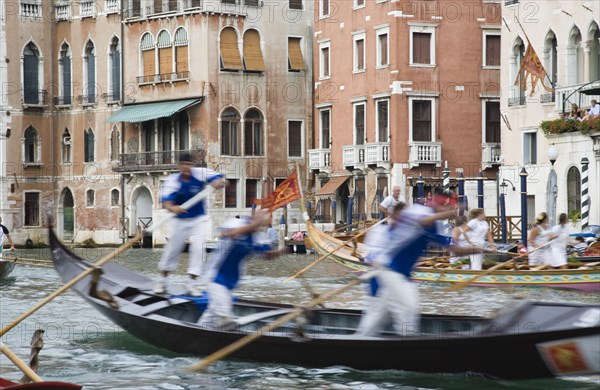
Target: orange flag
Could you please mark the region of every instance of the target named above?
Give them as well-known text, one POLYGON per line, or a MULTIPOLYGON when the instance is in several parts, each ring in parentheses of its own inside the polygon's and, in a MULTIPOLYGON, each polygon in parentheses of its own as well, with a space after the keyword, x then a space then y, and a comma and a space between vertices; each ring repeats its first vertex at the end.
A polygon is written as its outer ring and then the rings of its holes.
POLYGON ((516 79, 514 85, 520 84, 521 90, 526 90, 527 86, 527 79, 531 77, 531 91, 530 96, 534 96, 535 88, 539 80, 546 91, 553 92, 553 88, 546 86, 545 81, 547 74, 538 56, 530 43, 529 44, 520 66, 519 74, 516 79))
POLYGON ((268 209, 271 211, 290 203, 301 198, 301 191, 296 170, 290 174, 290 176, 278 186, 275 190, 260 200, 256 200, 255 204, 260 204, 262 209, 268 209))

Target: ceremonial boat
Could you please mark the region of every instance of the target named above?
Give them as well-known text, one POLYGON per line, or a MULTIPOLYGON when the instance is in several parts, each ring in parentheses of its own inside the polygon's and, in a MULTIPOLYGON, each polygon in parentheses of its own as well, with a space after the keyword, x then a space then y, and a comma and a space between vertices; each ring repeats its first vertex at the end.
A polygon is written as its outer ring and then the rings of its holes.
MULTIPOLYGON (((596 305, 561 304, 521 301, 516 305, 499 313, 492 319, 478 317, 422 314, 420 332, 410 336, 399 336, 388 330, 373 338, 355 335, 361 312, 357 310, 337 309, 317 309, 306 312, 305 321, 285 323, 233 353, 233 357, 258 361, 314 367, 345 366, 363 370, 397 369, 410 371, 451 373, 474 372, 499 378, 516 379, 551 377, 556 375, 600 373, 600 311, 596 305)), ((207 298, 194 298, 180 295, 183 291, 173 290, 171 295, 152 294, 152 280, 113 263, 103 265, 101 274, 97 271, 79 280, 72 288, 92 306, 132 335, 150 344, 183 354, 206 355, 225 347, 295 309, 290 305, 242 300, 235 300, 233 309, 237 318, 233 325, 219 329, 205 328, 198 325, 198 321, 207 303, 207 298)), ((56 270, 66 283, 94 266, 65 248, 51 230, 50 235, 51 251, 56 270)))
POLYGON ((70 383, 49 381, 29 383, 25 384, 21 384, 4 379, 0 377, 0 390, 78 390, 82 388, 82 386, 70 383))
MULTIPOLYGON (((594 292, 600 292, 600 270, 596 264, 589 263, 576 269, 544 269, 540 270, 510 269, 499 269, 491 272, 446 268, 438 268, 431 266, 416 266, 413 271, 412 280, 431 282, 456 283, 464 282, 483 273, 485 274, 469 285, 476 286, 501 287, 516 286, 537 286, 572 289, 594 292)), ((366 251, 364 244, 344 244, 344 242, 316 228, 311 222, 306 222, 308 236, 317 252, 324 255, 334 251, 330 256, 332 260, 353 270, 362 272, 368 271, 370 267, 360 260, 362 256, 366 251)))
POLYGON ((15 261, 12 261, 0 260, 0 278, 3 278, 9 275, 13 270, 15 266, 15 261))

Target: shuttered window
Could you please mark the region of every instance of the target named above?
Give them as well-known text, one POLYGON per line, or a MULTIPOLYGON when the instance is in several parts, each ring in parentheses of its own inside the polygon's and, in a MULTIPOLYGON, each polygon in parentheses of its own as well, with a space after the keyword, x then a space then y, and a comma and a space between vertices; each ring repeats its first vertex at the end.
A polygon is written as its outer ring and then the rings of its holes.
POLYGON ((263 151, 262 116, 259 111, 252 109, 246 113, 244 120, 244 155, 249 156, 260 156, 264 154, 263 151))
POLYGON ((158 37, 159 59, 159 74, 163 75, 172 73, 173 56, 170 38, 170 34, 164 30, 160 32, 158 37))
POLYGON ((500 66, 500 41, 501 39, 500 35, 485 35, 486 41, 486 60, 485 64, 488 66, 500 66))
POLYGON ((238 38, 235 29, 231 27, 228 27, 223 29, 220 35, 221 66, 222 69, 242 69, 242 63, 238 46, 238 38))
POLYGON ((161 13, 162 11, 162 0, 154 0, 154 13, 161 13))
POLYGON ((321 137, 321 148, 326 149, 330 149, 330 136, 331 138, 330 130, 331 120, 330 113, 330 109, 320 110, 321 137))
POLYGON ((225 187, 225 208, 237 208, 237 189, 238 179, 229 179, 228 177, 225 187))
POLYGON ((66 43, 61 46, 61 52, 60 63, 62 79, 61 92, 61 98, 59 98, 59 104, 63 104, 68 105, 72 103, 71 82, 72 84, 71 69, 71 59, 69 47, 66 43))
POLYGON ((432 124, 431 109, 431 101, 425 100, 413 100, 412 112, 413 130, 413 135, 412 137, 413 141, 430 142, 432 141, 431 128, 432 124))
POLYGON ((365 62, 364 39, 357 39, 355 42, 355 48, 356 52, 355 56, 356 60, 355 70, 364 70, 365 68, 365 62))
POLYGON ((34 163, 38 162, 38 157, 37 153, 38 145, 38 133, 33 127, 29 126, 25 131, 24 136, 24 163, 34 163))
POLYGON ((145 33, 142 38, 140 47, 142 51, 143 61, 143 76, 150 76, 155 74, 155 51, 153 36, 149 33, 145 33))
POLYGON ((489 101, 485 103, 486 113, 485 111, 486 119, 486 137, 485 142, 489 143, 500 142, 500 103, 496 101, 489 101))
POLYGON ((260 44, 260 38, 259 34, 257 30, 249 29, 244 34, 243 46, 244 54, 244 59, 245 69, 249 71, 264 71, 265 67, 260 44))
POLYGON ((177 11, 178 9, 178 0, 169 0, 168 4, 169 10, 170 11, 177 11))
POLYGON ((118 44, 119 43, 117 38, 114 38, 111 44, 110 49, 111 77, 111 81, 110 96, 109 100, 116 101, 120 100, 121 78, 121 56, 120 50, 118 44))
POLYGON ((95 48, 92 42, 90 40, 86 46, 85 57, 85 63, 87 75, 86 82, 86 89, 85 98, 87 103, 96 103, 96 95, 95 74, 96 70, 95 57, 95 48))
POLYGON ((293 71, 300 71, 305 70, 305 65, 303 56, 301 48, 301 38, 288 37, 288 70, 293 71))
POLYGON ((23 67, 24 67, 23 72, 24 78, 23 82, 24 86, 24 103, 29 104, 40 104, 39 93, 39 52, 36 46, 31 42, 24 48, 23 67))
POLYGON ((355 145, 364 145, 365 141, 365 103, 354 104, 354 116, 355 138, 355 145))
POLYGON ((252 207, 254 201, 257 197, 258 180, 256 179, 246 179, 245 200, 245 207, 252 207))
POLYGON ((84 138, 84 162, 94 162, 94 157, 95 139, 93 131, 90 127, 85 131, 84 138))
POLYGON ((183 28, 178 28, 175 33, 175 40, 174 40, 176 55, 176 72, 179 74, 178 77, 184 77, 179 73, 183 72, 187 72, 189 70, 188 59, 188 46, 187 31, 183 28))
POLYGON ((302 121, 288 121, 288 153, 289 157, 302 157, 302 133, 301 135, 302 127, 302 121))
POLYGON ((239 122, 240 118, 236 110, 228 109, 221 115, 221 155, 239 155, 239 122))
POLYGON ((413 35, 413 63, 418 64, 430 64, 431 62, 430 48, 431 42, 431 33, 419 33, 415 32, 413 35))
POLYGON ((388 112, 389 100, 385 99, 376 101, 377 117, 377 130, 378 142, 388 142, 389 138, 389 134, 388 130, 389 126, 388 122, 389 122, 388 112))
POLYGON ((131 0, 130 16, 131 17, 140 16, 141 14, 141 0, 131 0))

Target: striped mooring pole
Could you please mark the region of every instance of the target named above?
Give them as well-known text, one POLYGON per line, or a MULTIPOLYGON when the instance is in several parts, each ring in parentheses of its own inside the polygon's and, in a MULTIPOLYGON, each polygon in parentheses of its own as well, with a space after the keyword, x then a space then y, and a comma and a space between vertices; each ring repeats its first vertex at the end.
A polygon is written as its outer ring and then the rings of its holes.
POLYGON ((523 167, 520 173, 520 178, 521 192, 520 190, 521 198, 521 229, 522 237, 521 239, 525 246, 528 241, 528 226, 527 203, 527 180, 528 174, 524 167, 523 167))
POLYGON ((484 177, 482 171, 479 171, 477 178, 477 189, 478 195, 477 193, 478 201, 478 208, 484 209, 484 177))
POLYGON ((448 193, 450 188, 450 171, 448 168, 448 163, 449 162, 445 161, 445 165, 443 171, 443 186, 444 192, 448 193))
POLYGON ((581 187, 582 191, 581 200, 581 228, 582 230, 588 227, 589 223, 589 208, 590 204, 589 193, 588 169, 589 161, 587 157, 583 157, 581 161, 582 167, 582 178, 581 176, 582 183, 581 187))

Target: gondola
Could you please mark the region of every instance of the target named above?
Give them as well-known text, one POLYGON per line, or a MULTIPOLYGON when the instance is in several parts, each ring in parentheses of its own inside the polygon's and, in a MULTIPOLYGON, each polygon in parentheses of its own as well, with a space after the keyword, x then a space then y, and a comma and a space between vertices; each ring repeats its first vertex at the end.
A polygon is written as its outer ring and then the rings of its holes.
MULTIPOLYGON (((541 270, 517 269, 500 269, 486 274, 470 285, 478 287, 509 287, 520 286, 561 288, 600 293, 600 269, 593 267, 594 263, 589 263, 581 267, 574 269, 545 269, 541 270)), ((413 270, 412 279, 418 281, 442 283, 461 283, 477 276, 485 271, 442 268, 431 266, 426 266, 420 263, 413 270)), ((329 256, 336 262, 355 271, 363 272, 368 270, 369 266, 360 260, 361 254, 366 253, 366 247, 361 242, 355 246, 347 244, 329 256)), ((316 228, 311 222, 306 221, 308 236, 317 252, 323 255, 342 245, 344 242, 316 228)))
MULTIPOLYGON (((520 301, 517 305, 497 314, 493 319, 466 316, 422 315, 421 332, 412 336, 398 336, 387 330, 377 337, 362 337, 354 334, 360 317, 360 311, 343 309, 316 309, 306 315, 306 322, 286 323, 232 354, 237 358, 313 367, 344 366, 362 370, 394 369, 420 372, 449 373, 475 372, 497 378, 518 379, 539 378, 567 374, 600 373, 600 354, 597 349, 600 344, 600 311, 597 306, 520 301)), ((172 291, 170 296, 152 294, 152 280, 113 263, 102 266, 102 274, 83 278, 73 286, 74 290, 96 309, 132 335, 150 344, 178 353, 198 356, 211 354, 295 309, 289 305, 242 300, 234 301, 235 326, 219 329, 209 329, 198 326, 197 322, 206 305, 206 298, 197 299, 180 295, 184 291, 172 291), (91 296, 91 290, 111 295, 111 302, 91 296)), ((55 268, 66 283, 92 265, 70 252, 50 230, 50 246, 55 268)))
POLYGON ((75 384, 65 382, 61 382, 49 381, 21 384, 4 379, 0 377, 0 390, 77 390, 82 388, 82 386, 75 384))
POLYGON ((13 270, 15 266, 15 261, 12 261, 0 260, 0 278, 3 278, 8 276, 13 270))

